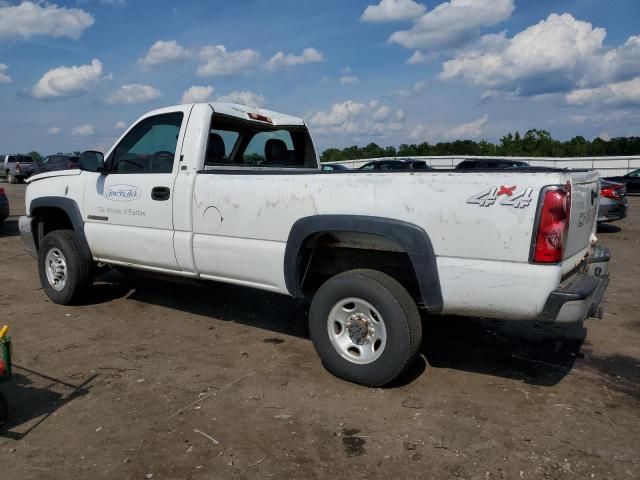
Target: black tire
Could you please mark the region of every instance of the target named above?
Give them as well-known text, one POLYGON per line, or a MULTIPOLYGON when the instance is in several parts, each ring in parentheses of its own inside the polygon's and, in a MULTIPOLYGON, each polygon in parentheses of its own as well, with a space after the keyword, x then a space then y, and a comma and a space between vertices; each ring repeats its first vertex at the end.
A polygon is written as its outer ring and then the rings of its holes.
POLYGON ((313 298, 309 314, 309 323, 310 335, 316 350, 325 368, 335 376, 359 384, 375 387, 390 383, 409 367, 416 358, 422 339, 422 327, 420 315, 416 304, 405 288, 393 278, 379 271, 364 269, 346 271, 331 278, 320 287, 313 298), (340 301, 351 297, 361 298, 374 307, 382 316, 386 330, 386 345, 381 355, 370 363, 364 364, 354 363, 343 357, 332 344, 328 331, 328 318, 333 307, 340 301))
POLYGON ((93 266, 92 259, 84 253, 73 231, 69 230, 57 230, 47 234, 42 240, 38 253, 38 267, 40 280, 43 288, 48 297, 56 304, 68 305, 78 301, 92 284, 92 274, 93 266), (58 290, 51 284, 47 276, 47 255, 52 249, 57 249, 63 256, 66 263, 66 281, 64 287, 58 290))

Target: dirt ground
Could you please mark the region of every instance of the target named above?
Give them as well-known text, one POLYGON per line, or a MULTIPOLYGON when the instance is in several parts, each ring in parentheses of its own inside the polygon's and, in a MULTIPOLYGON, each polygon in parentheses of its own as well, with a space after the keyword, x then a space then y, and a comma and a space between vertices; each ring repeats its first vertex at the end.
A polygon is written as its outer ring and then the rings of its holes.
POLYGON ((185 285, 113 273, 100 278, 86 306, 63 307, 51 303, 40 288, 35 261, 24 252, 17 232, 17 216, 24 212, 24 185, 6 185, 13 215, 0 232, 0 323, 9 323, 14 344, 15 381, 0 386, 10 403, 10 422, 0 434, 0 478, 10 480, 51 479, 421 478, 568 478, 640 478, 640 197, 630 197, 629 218, 603 229, 598 238, 612 249, 611 283, 606 294, 604 319, 586 321, 584 328, 564 329, 447 317, 424 318, 425 332, 421 358, 401 381, 385 389, 369 389, 337 380, 323 369, 308 338, 305 304, 286 297, 223 284, 185 285))

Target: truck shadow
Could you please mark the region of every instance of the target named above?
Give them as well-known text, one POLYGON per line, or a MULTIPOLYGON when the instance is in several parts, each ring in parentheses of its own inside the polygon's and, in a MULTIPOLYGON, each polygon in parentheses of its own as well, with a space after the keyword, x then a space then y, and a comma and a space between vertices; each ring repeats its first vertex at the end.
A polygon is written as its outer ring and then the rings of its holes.
MULTIPOLYGON (((503 322, 485 319, 447 316, 423 316, 423 341, 418 360, 392 387, 402 386, 415 380, 428 368, 449 368, 520 380, 532 384, 546 386, 555 385, 570 372, 576 359, 581 357, 580 350, 586 335, 584 327, 561 327, 542 325, 532 322, 503 322)), ((123 297, 221 321, 228 321, 259 328, 272 332, 309 339, 307 322, 308 303, 285 296, 244 287, 214 282, 182 284, 149 277, 111 272, 102 276, 97 290, 89 301, 99 303, 123 297)))
POLYGON ((0 437, 16 440, 22 439, 44 422, 59 409, 76 398, 85 395, 90 391, 88 386, 98 375, 93 375, 78 386, 33 370, 14 364, 13 379, 9 382, 2 385, 2 391, 7 401, 9 408, 9 416, 7 421, 0 431, 0 437))
POLYGON ((432 368, 450 368, 506 378, 517 379, 529 384, 544 386, 551 386, 556 384, 569 374, 576 360, 582 357, 581 348, 586 337, 586 329, 580 325, 570 326, 558 326, 519 321, 513 322, 476 318, 446 317, 430 317, 424 323, 424 335, 421 350, 432 368))
POLYGON ((621 232, 622 228, 616 225, 609 223, 599 223, 597 226, 597 233, 616 233, 621 232))

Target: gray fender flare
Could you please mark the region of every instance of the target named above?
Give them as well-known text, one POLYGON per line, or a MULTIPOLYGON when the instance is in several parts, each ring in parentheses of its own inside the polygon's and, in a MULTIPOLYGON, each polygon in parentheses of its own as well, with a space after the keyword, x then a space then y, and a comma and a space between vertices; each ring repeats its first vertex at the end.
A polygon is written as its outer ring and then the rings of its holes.
MULTIPOLYGON (((38 208, 55 208, 64 211, 70 220, 75 234, 81 246, 88 258, 93 258, 84 230, 84 221, 77 203, 72 199, 60 197, 46 196, 36 198, 32 200, 29 206, 29 215, 33 217, 38 208)), ((40 235, 40 232, 34 232, 34 234, 40 235)), ((40 239, 38 239, 38 245, 40 239)))
POLYGON ((305 242, 311 235, 327 231, 335 231, 365 233, 381 236, 395 242, 406 251, 413 266, 417 279, 422 302, 429 312, 440 312, 443 306, 443 302, 435 254, 428 234, 420 227, 414 224, 398 220, 380 217, 357 215, 317 215, 301 218, 294 223, 289 234, 286 246, 284 260, 284 276, 287 289, 292 296, 299 298, 304 297, 301 286, 301 277, 303 269, 301 251, 305 242))

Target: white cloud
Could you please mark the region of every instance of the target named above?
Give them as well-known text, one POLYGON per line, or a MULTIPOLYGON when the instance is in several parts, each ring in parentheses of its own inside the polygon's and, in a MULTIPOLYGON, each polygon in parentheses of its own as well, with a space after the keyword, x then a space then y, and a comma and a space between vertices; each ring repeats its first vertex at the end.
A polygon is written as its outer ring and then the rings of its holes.
POLYGON ((123 130, 127 128, 127 123, 126 123, 123 121, 117 121, 113 128, 115 130, 123 130))
POLYGON ((416 140, 420 140, 424 141, 431 136, 431 127, 423 124, 416 124, 412 129, 410 133, 409 132, 409 137, 416 140))
POLYGON ((86 124, 78 126, 77 126, 72 129, 72 135, 77 136, 85 136, 94 135, 95 133, 95 127, 91 124, 86 124))
POLYGON ((17 5, 13 5, 0 2, 0 38, 11 38, 20 37, 26 39, 36 36, 67 37, 78 39, 86 28, 90 27, 95 21, 91 15, 83 10, 75 8, 58 7, 57 5, 44 2, 35 2, 24 1, 17 5))
POLYGON ((486 114, 481 117, 470 122, 462 124, 456 127, 443 132, 443 136, 448 139, 457 140, 474 139, 479 137, 482 135, 484 128, 489 122, 489 116, 486 114))
POLYGON ((640 76, 631 80, 613 83, 594 88, 579 89, 572 91, 565 95, 565 100, 567 104, 580 106, 589 104, 593 104, 603 106, 615 106, 640 105, 640 76))
POLYGON ((513 0, 452 0, 442 3, 416 20, 412 28, 395 32, 390 36, 389 41, 411 49, 440 50, 458 47, 477 36, 481 27, 494 26, 510 17, 515 8, 513 0))
POLYGON ((1 63, 0 64, 0 83, 9 83, 13 80, 12 79, 6 72, 8 70, 9 66, 5 64, 1 63))
POLYGON ((389 117, 392 113, 392 112, 391 108, 387 105, 382 105, 374 112, 372 118, 376 121, 383 121, 389 118, 389 117))
POLYGON ((205 102, 209 100, 214 90, 214 86, 192 86, 183 92, 181 103, 185 104, 188 103, 194 103, 205 102))
POLYGON ((611 138, 610 134, 607 132, 601 132, 597 137, 606 142, 608 142, 611 138))
POLYGON ((419 81, 409 88, 404 88, 400 90, 394 91, 390 93, 393 97, 394 96, 402 98, 406 98, 411 97, 417 95, 423 91, 427 84, 426 81, 419 81))
POLYGON ((175 40, 165 41, 159 40, 154 43, 144 57, 138 60, 139 65, 149 68, 168 63, 175 63, 183 61, 190 57, 190 52, 185 48, 178 44, 175 40))
POLYGON ((250 91, 233 91, 226 95, 220 96, 215 101, 221 102, 225 102, 234 103, 257 107, 261 107, 265 105, 265 100, 264 96, 250 91))
POLYGON ((341 77, 340 78, 340 83, 343 84, 352 84, 359 83, 359 79, 357 76, 353 75, 346 75, 341 77))
POLYGON ((202 63, 197 70, 197 75, 210 77, 219 76, 225 76, 237 74, 245 72, 251 69, 259 63, 261 57, 259 52, 249 49, 234 51, 227 51, 224 45, 210 45, 202 48, 199 53, 199 57, 202 63))
POLYGON ((281 51, 278 52, 269 59, 264 66, 269 70, 276 70, 282 68, 298 65, 322 62, 324 61, 324 54, 314 48, 305 48, 300 55, 289 54, 285 54, 281 51))
POLYGON ((113 104, 137 104, 147 102, 159 98, 161 95, 160 91, 156 88, 149 85, 137 84, 122 85, 120 89, 114 92, 107 98, 107 102, 113 104))
POLYGON ((348 100, 340 103, 333 104, 329 110, 317 112, 310 117, 310 123, 314 129, 314 133, 321 135, 344 135, 372 137, 385 137, 404 128, 403 122, 405 117, 403 110, 394 111, 387 105, 381 104, 377 99, 366 103, 348 100))
POLYGON ((104 79, 111 79, 111 74, 103 76, 103 64, 97 59, 93 59, 90 65, 86 65, 66 67, 62 66, 47 71, 41 78, 32 88, 30 92, 33 97, 37 99, 42 99, 68 97, 77 95, 87 91, 104 79))
POLYGON ((60 133, 61 131, 62 130, 58 127, 52 127, 47 130, 47 134, 50 135, 56 135, 60 133))
POLYGON ((547 19, 529 27, 510 39, 503 33, 483 36, 477 43, 459 52, 456 57, 444 63, 440 78, 445 79, 459 78, 471 84, 489 88, 488 96, 496 96, 497 92, 510 92, 526 96, 560 92, 597 86, 629 78, 640 73, 640 37, 630 37, 624 45, 611 49, 602 46, 607 32, 602 28, 594 28, 590 23, 578 20, 569 14, 551 14, 547 19))
POLYGON ((419 50, 415 50, 413 54, 407 59, 406 63, 410 65, 414 65, 426 63, 428 59, 426 55, 419 50))
POLYGON ((407 20, 421 16, 426 10, 425 6, 412 0, 382 0, 376 5, 368 5, 361 16, 361 20, 369 22, 387 22, 407 20))

